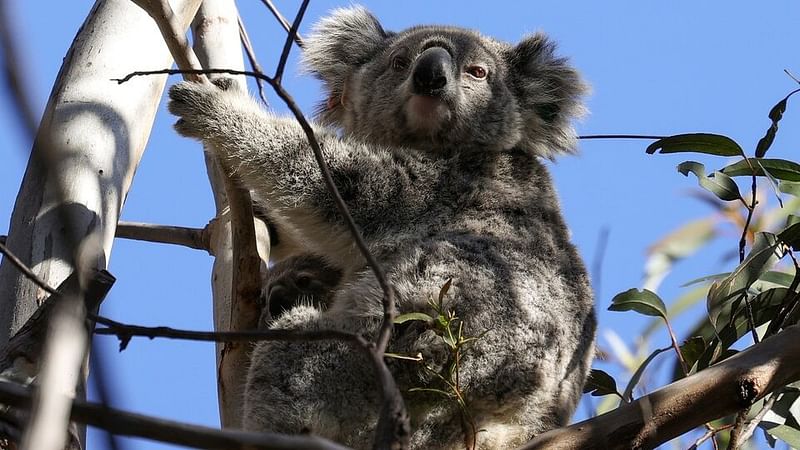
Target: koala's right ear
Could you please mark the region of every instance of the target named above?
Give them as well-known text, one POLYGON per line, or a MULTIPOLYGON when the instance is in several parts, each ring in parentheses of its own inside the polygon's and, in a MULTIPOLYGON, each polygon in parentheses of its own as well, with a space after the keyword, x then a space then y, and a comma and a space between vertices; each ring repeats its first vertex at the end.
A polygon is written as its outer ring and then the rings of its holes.
POLYGON ((348 77, 356 68, 372 58, 374 54, 382 48, 386 39, 390 36, 371 13, 361 6, 336 9, 329 16, 324 18, 314 26, 311 36, 305 40, 303 56, 305 67, 324 82, 329 95, 329 100, 327 106, 323 105, 323 115, 335 116, 334 109, 341 109, 342 105, 337 102, 344 93, 344 88, 348 77))

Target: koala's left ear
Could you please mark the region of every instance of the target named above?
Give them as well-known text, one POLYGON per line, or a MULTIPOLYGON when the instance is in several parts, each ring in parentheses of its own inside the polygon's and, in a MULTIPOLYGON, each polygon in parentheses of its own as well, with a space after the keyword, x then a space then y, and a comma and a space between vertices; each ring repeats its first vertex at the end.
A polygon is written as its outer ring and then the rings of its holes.
POLYGON ((509 77, 524 123, 523 137, 520 145, 541 156, 552 158, 559 153, 575 153, 576 136, 571 121, 586 112, 581 99, 588 91, 588 86, 584 83, 576 70, 568 64, 568 59, 556 56, 556 45, 541 32, 526 38, 508 51, 509 77))
POLYGON ((358 67, 369 60, 385 45, 385 41, 391 34, 386 32, 375 17, 362 6, 337 9, 314 26, 311 36, 304 41, 303 58, 306 68, 323 81, 330 97, 328 105, 322 105, 323 116, 336 116, 335 110, 340 109, 339 99, 344 93, 345 83, 349 75, 358 67))

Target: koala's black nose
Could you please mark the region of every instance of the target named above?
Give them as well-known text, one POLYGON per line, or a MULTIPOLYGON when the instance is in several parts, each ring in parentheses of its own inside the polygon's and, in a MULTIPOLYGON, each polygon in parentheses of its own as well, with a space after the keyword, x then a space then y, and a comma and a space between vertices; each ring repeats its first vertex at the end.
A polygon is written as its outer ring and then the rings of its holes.
POLYGON ((275 285, 270 288, 268 296, 268 309, 272 317, 276 318, 292 306, 291 303, 291 296, 289 290, 283 286, 279 285, 275 285))
POLYGON ((415 94, 426 95, 436 95, 447 83, 447 77, 452 65, 452 59, 449 53, 444 49, 440 47, 431 47, 422 52, 416 60, 413 75, 413 89, 415 94))

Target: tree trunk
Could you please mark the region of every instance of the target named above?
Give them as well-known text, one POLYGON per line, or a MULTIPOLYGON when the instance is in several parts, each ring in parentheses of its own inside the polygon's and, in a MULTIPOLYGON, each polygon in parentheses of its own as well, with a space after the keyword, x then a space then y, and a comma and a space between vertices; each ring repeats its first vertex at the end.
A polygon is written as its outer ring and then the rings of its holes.
MULTIPOLYGON (((251 200, 248 192, 229 179, 212 155, 214 151, 206 148, 206 161, 209 179, 214 194, 217 216, 211 239, 212 254, 216 257, 212 271, 212 288, 214 300, 214 329, 221 331, 236 331, 256 328, 258 316, 254 301, 260 286, 258 274, 261 262, 251 246, 255 245, 251 200), (255 278, 255 283, 242 282, 242 274, 255 278), (241 292, 241 286, 248 286, 245 292, 241 292), (242 233, 247 234, 242 241, 242 233)), ((195 52, 204 68, 220 68, 243 70, 244 66, 239 34, 238 12, 232 0, 204 0, 192 25, 195 52)), ((242 343, 226 343, 216 345, 218 384, 218 400, 221 425, 226 428, 240 428, 244 389, 249 361, 250 344, 242 343)), ((246 89, 246 82, 243 76, 223 75, 237 79, 240 89, 246 89)), ((262 238, 267 234, 261 233, 262 238)))
MULTIPOLYGON (((153 120, 167 76, 139 77, 121 85, 111 80, 135 71, 161 69, 171 65, 171 58, 162 38, 151 18, 134 4, 126 0, 99 0, 94 6, 67 53, 47 104, 12 215, 7 244, 36 274, 52 286, 58 286, 74 271, 76 246, 92 243, 92 252, 85 269, 106 269, 120 212, 152 127, 153 120)), ((46 295, 5 260, 0 265, 0 346, 4 346, 10 338, 36 310, 46 295)), ((174 0, 174 8, 186 28, 201 0, 174 0)))

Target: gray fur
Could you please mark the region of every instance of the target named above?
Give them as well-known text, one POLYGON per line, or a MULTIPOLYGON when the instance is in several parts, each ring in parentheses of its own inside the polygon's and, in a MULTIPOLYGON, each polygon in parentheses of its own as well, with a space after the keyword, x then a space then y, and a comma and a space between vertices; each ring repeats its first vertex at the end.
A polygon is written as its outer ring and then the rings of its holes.
MULTIPOLYGON (((464 322, 465 335, 485 334, 467 349, 460 362, 460 383, 469 411, 479 427, 478 448, 509 449, 544 431, 566 423, 577 404, 593 352, 595 321, 592 296, 583 264, 571 243, 548 172, 539 159, 574 150, 574 134, 569 121, 581 111, 580 97, 585 90, 577 73, 554 54, 554 45, 539 33, 513 46, 462 28, 425 26, 388 34, 364 8, 340 9, 322 22, 305 46, 308 69, 321 78, 330 93, 315 130, 338 187, 374 255, 380 260, 394 286, 399 312, 432 312, 426 302, 452 277, 447 303, 464 322), (421 50, 433 46, 447 49, 447 85, 435 96, 411 95, 411 80, 421 50), (489 70, 485 78, 463 72, 477 65, 489 70), (398 51, 403 51, 409 67, 392 63, 398 51)), ((381 290, 355 247, 325 188, 305 136, 295 120, 266 113, 243 91, 182 82, 170 89, 170 110, 181 118, 175 126, 181 134, 209 142, 229 169, 264 202, 279 231, 301 237, 308 250, 343 272, 328 309, 299 304, 270 324, 272 328, 341 329, 374 336, 382 317, 381 290)), ((379 407, 373 371, 363 354, 342 343, 265 342, 255 346, 248 380, 244 417, 246 429, 293 433, 312 432, 357 448, 370 448, 379 407)), ((407 391, 415 387, 443 387, 417 363, 388 359, 405 397, 412 419, 412 449, 464 448, 464 434, 460 413, 454 402, 437 394, 407 391)), ((411 355, 422 354, 429 367, 447 368, 449 355, 440 339, 420 321, 396 327, 389 351, 411 355)))

